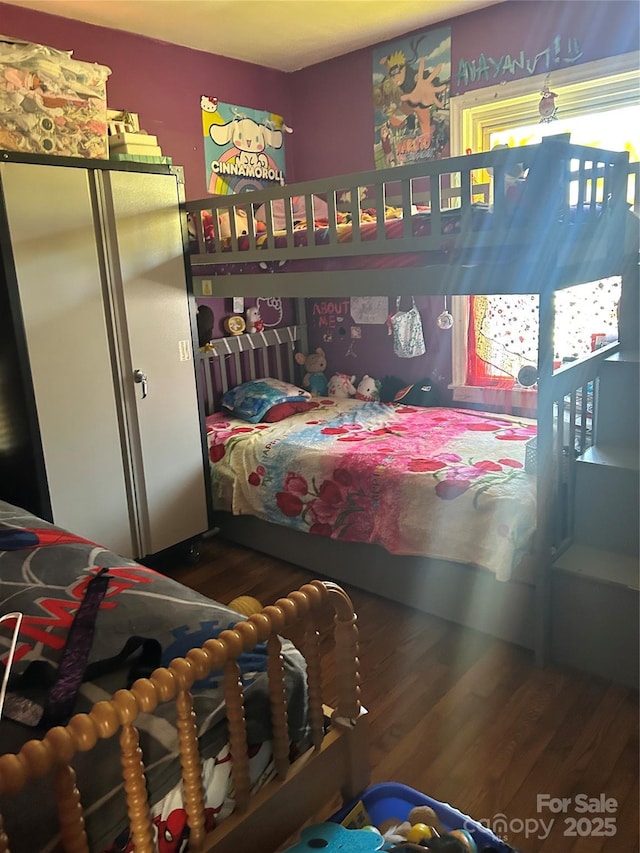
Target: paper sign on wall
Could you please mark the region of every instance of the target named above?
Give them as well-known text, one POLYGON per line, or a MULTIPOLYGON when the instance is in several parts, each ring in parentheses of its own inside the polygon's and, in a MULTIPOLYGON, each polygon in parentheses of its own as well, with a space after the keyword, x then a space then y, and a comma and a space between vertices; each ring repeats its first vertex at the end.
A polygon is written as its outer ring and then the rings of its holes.
POLYGON ((360 324, 385 324, 389 314, 388 297, 380 297, 364 296, 362 297, 351 297, 351 305, 350 310, 351 316, 354 322, 360 324))

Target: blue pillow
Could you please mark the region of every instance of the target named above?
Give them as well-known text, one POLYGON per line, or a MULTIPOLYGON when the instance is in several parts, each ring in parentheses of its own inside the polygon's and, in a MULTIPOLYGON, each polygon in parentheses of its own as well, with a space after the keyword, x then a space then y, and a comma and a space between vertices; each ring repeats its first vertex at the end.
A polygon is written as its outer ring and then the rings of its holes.
POLYGON ((221 401, 222 407, 237 417, 251 423, 259 423, 271 407, 286 402, 306 401, 310 399, 310 394, 301 388, 286 382, 270 377, 248 381, 228 390, 223 396, 221 401))

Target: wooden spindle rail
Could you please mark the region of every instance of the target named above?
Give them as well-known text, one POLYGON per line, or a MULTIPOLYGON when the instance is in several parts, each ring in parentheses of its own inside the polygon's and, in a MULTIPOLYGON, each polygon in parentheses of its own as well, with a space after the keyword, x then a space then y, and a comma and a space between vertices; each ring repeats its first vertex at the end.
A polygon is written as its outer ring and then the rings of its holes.
MULTIPOLYGON (((335 718, 343 728, 360 715, 357 626, 352 604, 340 587, 328 582, 314 581, 219 635, 143 679, 137 680, 130 690, 120 690, 109 700, 96 703, 88 714, 76 714, 66 726, 50 729, 41 740, 27 741, 18 754, 0 755, 0 795, 18 794, 32 779, 51 774, 57 802, 62 847, 68 853, 89 853, 81 796, 71 762, 78 751, 90 751, 99 739, 109 738, 119 732, 119 747, 130 828, 136 853, 153 853, 154 833, 148 799, 143 755, 135 722, 141 713, 152 713, 160 703, 176 700, 176 724, 185 804, 190 830, 190 849, 196 851, 218 849, 215 831, 212 838, 205 833, 202 769, 191 689, 195 681, 206 677, 214 670, 223 670, 228 734, 233 763, 232 775, 236 812, 242 814, 249 806, 250 784, 244 699, 238 657, 260 643, 267 642, 269 693, 272 721, 274 763, 278 779, 284 780, 289 770, 289 748, 286 695, 280 637, 298 621, 303 627, 300 652, 306 657, 309 706, 308 714, 314 751, 320 752, 323 737, 319 613, 326 604, 333 606, 338 700, 335 718)), ((10 853, 10 843, 0 814, 0 853, 10 853)))

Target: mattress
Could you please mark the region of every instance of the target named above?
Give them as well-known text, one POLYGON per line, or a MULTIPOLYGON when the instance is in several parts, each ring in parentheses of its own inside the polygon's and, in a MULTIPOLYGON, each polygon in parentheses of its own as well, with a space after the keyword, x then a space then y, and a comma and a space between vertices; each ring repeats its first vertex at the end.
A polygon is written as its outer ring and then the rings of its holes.
POLYGON ((390 553, 418 555, 473 565, 493 572, 498 580, 509 580, 516 565, 531 551, 536 520, 536 479, 524 470, 525 444, 537 431, 532 420, 466 410, 437 407, 429 408, 353 400, 320 399, 314 411, 295 414, 278 423, 251 424, 220 412, 207 418, 207 428, 214 508, 238 515, 251 515, 313 535, 380 545, 390 553))

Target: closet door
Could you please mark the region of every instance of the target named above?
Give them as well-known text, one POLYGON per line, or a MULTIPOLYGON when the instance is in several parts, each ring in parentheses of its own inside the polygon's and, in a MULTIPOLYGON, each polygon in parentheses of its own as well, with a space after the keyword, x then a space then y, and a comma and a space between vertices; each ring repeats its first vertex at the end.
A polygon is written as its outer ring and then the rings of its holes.
POLYGON ((0 167, 29 363, 36 405, 39 434, 31 438, 36 453, 41 443, 52 510, 53 522, 126 555, 133 553, 132 531, 122 459, 118 410, 113 382, 100 256, 97 246, 89 174, 85 169, 18 163, 2 163, 0 167))
POLYGON ((208 528, 205 476, 205 461, 199 414, 177 184, 172 175, 110 171, 103 174, 108 220, 114 235, 111 253, 115 300, 121 320, 119 340, 121 366, 129 426, 130 450, 136 488, 143 553, 153 553, 199 534, 208 528), (146 375, 146 384, 133 382, 136 370, 146 375))

